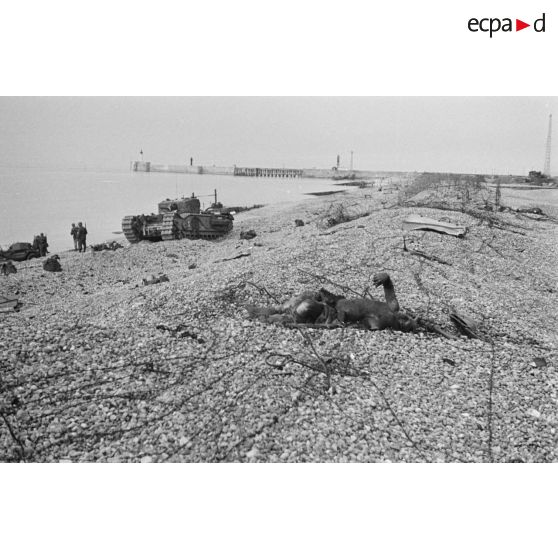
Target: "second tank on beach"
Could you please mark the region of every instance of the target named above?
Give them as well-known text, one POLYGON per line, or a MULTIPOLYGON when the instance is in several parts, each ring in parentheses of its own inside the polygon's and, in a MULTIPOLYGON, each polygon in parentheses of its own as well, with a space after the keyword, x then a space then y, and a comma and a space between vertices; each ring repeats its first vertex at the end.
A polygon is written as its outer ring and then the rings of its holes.
POLYGON ((185 238, 194 239, 215 239, 228 233, 233 227, 233 214, 223 210, 222 204, 215 201, 208 209, 202 211, 199 199, 192 194, 191 198, 168 199, 158 203, 158 214, 126 216, 122 222, 122 229, 129 243, 135 243, 145 240, 156 241, 161 240, 165 241, 185 238))

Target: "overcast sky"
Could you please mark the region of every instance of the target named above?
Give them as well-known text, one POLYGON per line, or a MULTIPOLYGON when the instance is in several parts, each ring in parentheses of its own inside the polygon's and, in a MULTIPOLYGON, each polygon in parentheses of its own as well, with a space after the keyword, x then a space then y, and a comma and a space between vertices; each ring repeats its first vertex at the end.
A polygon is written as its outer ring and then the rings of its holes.
MULTIPOLYGON (((522 173, 543 168, 549 113, 558 114, 558 97, 0 97, 0 164, 59 167, 128 168, 130 160, 139 159, 140 148, 144 153, 144 160, 158 163, 181 164, 193 157, 196 164, 308 167, 332 167, 340 153, 342 166, 349 166, 351 149, 354 153, 354 168, 374 170, 522 173)), ((552 168, 555 174, 558 157, 554 148, 552 168)))

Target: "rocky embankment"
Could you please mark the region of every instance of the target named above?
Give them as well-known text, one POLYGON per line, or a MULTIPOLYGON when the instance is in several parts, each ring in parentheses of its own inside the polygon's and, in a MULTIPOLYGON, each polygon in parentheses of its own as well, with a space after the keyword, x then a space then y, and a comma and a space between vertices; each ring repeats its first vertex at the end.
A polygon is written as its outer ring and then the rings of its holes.
POLYGON ((113 252, 60 253, 61 273, 44 272, 39 259, 17 264, 18 274, 0 278, 0 293, 21 300, 21 311, 0 314, 0 461, 176 461, 199 462, 236 461, 288 462, 322 461, 470 462, 557 461, 557 241, 557 224, 520 214, 498 214, 495 222, 459 212, 397 206, 393 200, 364 188, 347 193, 258 209, 238 216, 232 234, 219 241, 178 241, 132 245, 113 252), (413 334, 389 331, 372 332, 351 328, 301 331, 251 320, 243 306, 274 304, 304 290, 325 287, 338 293, 376 293, 370 278, 380 270, 391 274, 402 307, 430 320, 457 337, 453 340, 425 331, 413 334), (464 239, 428 232, 407 233, 407 251, 403 251, 401 219, 413 213, 468 226, 464 239), (483 339, 461 337, 447 317, 452 310, 476 320, 483 339), (327 228, 321 226, 343 203, 342 213, 365 216, 327 228), (165 274, 170 281, 143 286, 142 280, 149 275, 165 274), (241 241, 240 232, 252 228, 258 236, 241 241), (305 226, 294 227, 294 219, 303 219, 305 226))

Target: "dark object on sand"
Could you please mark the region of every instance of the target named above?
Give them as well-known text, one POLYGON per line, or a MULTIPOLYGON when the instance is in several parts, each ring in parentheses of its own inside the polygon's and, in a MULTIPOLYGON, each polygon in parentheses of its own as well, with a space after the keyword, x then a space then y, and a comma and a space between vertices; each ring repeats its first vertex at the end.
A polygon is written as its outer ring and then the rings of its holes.
POLYGON ((281 306, 263 307, 247 306, 250 317, 257 317, 262 321, 270 323, 297 324, 312 324, 309 326, 341 327, 351 324, 357 324, 371 330, 394 329, 408 332, 417 330, 417 323, 413 318, 401 312, 395 293, 392 281, 387 273, 382 272, 375 275, 373 281, 376 287, 383 286, 386 302, 367 298, 350 299, 331 293, 323 288, 317 293, 305 292, 298 296, 292 298, 281 306))
POLYGON ((233 216, 222 208, 221 204, 216 201, 209 209, 202 211, 199 199, 192 194, 191 198, 169 199, 163 201, 158 204, 158 214, 129 216, 124 217, 122 224, 123 231, 129 243, 136 243, 143 240, 158 241, 163 241, 187 238, 192 239, 215 239, 228 233, 233 227, 233 216))
POLYGON ((43 265, 43 269, 46 271, 53 272, 61 272, 62 270, 61 264, 60 264, 59 260, 59 256, 55 254, 44 261, 43 265))
POLYGON ((320 289, 320 299, 333 306, 336 310, 338 320, 342 323, 354 323, 362 325, 367 329, 374 330, 393 329, 408 332, 417 330, 417 322, 411 317, 400 311, 400 307, 396 296, 392 280, 386 272, 374 274, 373 281, 375 287, 383 286, 385 302, 367 298, 348 299, 330 293, 324 289, 320 289))
POLYGON ((249 240, 255 238, 257 235, 257 233, 252 229, 247 231, 242 231, 240 234, 240 238, 242 239, 249 240))
POLYGON ((102 251, 106 250, 113 251, 123 247, 122 245, 115 241, 110 241, 112 242, 107 242, 99 244, 91 245, 92 252, 93 251, 102 251))
POLYGON ((173 337, 182 338, 189 338, 193 339, 202 344, 205 343, 205 340, 199 337, 198 334, 192 331, 191 327, 183 324, 180 324, 174 327, 162 324, 154 326, 159 330, 168 331, 173 337))
POLYGON ((298 227, 303 226, 305 225, 304 221, 300 219, 296 219, 295 222, 295 226, 298 227))
POLYGON ((547 366, 547 360, 541 357, 535 357, 533 360, 533 362, 537 368, 543 368, 547 366))
POLYGON ((544 213, 541 208, 535 207, 528 207, 526 208, 519 208, 518 207, 517 212, 522 213, 526 213, 538 215, 543 215, 544 213))
POLYGON ((327 196, 337 194, 344 194, 348 191, 344 190, 329 190, 331 191, 312 192, 308 192, 304 194, 306 195, 319 196, 327 196))
POLYGON ((23 242, 19 242, 11 245, 8 249, 4 251, 0 250, 0 259, 12 260, 17 261, 23 261, 31 259, 40 257, 40 251, 37 247, 33 247, 32 243, 23 242))
POLYGON ((451 235, 462 238, 465 234, 468 228, 451 223, 438 221, 417 215, 412 215, 403 220, 402 226, 404 230, 422 230, 436 232, 451 235))
POLYGON ((429 255, 421 251, 411 249, 407 248, 406 241, 405 237, 403 237, 403 251, 408 253, 431 261, 435 261, 442 264, 451 266, 451 263, 438 257, 433 255, 429 255))
POLYGON ((0 296, 0 312, 18 311, 21 305, 17 299, 9 299, 1 295, 0 296))
POLYGON ((157 276, 151 274, 142 280, 142 284, 145 285, 151 285, 160 283, 165 282, 169 282, 169 280, 168 276, 164 274, 160 274, 157 276))
POLYGON ((11 260, 6 261, 8 262, 3 263, 0 267, 0 272, 1 274, 6 276, 10 274, 17 273, 17 270, 15 266, 11 260))
POLYGON ((467 316, 462 315, 455 313, 451 313, 449 316, 451 321, 452 321, 460 333, 468 337, 478 339, 483 339, 478 329, 478 324, 471 318, 467 316))
POLYGON ((242 258, 251 256, 251 253, 240 253, 230 258, 220 259, 222 260, 217 260, 213 263, 218 263, 223 262, 230 261, 242 258))
POLYGON ((264 322, 278 324, 291 328, 319 328, 362 327, 373 330, 384 329, 392 329, 408 332, 413 332, 421 329, 444 336, 449 339, 457 339, 454 335, 447 332, 432 322, 410 313, 401 312, 395 293, 392 281, 387 273, 379 273, 374 276, 373 281, 376 287, 383 286, 386 303, 370 298, 349 299, 332 293, 323 288, 316 292, 308 291, 293 297, 284 304, 276 306, 246 306, 249 316, 264 322))

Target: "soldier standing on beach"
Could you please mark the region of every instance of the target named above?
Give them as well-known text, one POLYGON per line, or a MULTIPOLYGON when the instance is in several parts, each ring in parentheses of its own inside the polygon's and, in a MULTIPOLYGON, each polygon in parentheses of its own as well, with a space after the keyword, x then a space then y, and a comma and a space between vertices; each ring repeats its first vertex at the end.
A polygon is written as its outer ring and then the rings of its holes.
POLYGON ((77 235, 78 231, 78 227, 76 227, 75 223, 72 223, 71 230, 71 235, 73 239, 74 245, 74 251, 77 251, 78 249, 78 239, 77 235))
POLYGON ((86 250, 86 241, 87 229, 83 226, 82 222, 79 222, 78 225, 77 237, 78 243, 78 251, 81 252, 85 252, 86 250))
POLYGON ((38 245, 40 256, 41 257, 45 257, 48 252, 47 247, 48 249, 48 245, 47 238, 44 234, 45 233, 40 233, 39 237, 38 238, 38 245))

